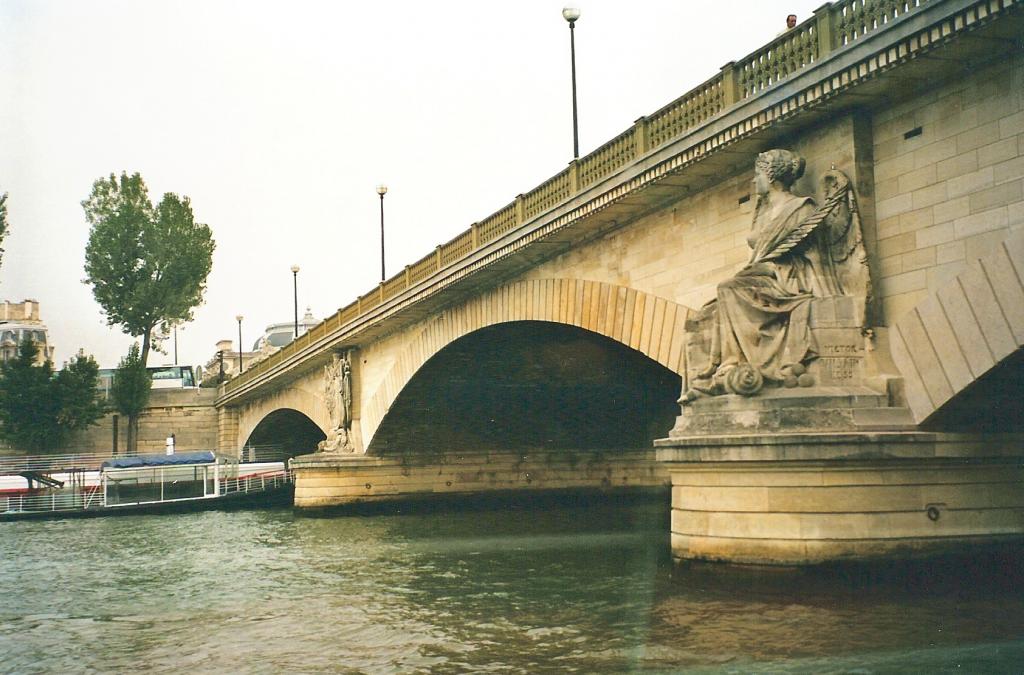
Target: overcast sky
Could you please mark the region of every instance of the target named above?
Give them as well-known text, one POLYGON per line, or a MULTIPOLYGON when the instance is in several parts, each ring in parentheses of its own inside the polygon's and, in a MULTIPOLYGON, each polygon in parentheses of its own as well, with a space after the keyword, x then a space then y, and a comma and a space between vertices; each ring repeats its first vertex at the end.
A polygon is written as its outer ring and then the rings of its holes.
MULTIPOLYGON (((379 281, 379 182, 388 184, 385 208, 388 277, 561 170, 572 157, 569 32, 560 12, 565 2, 530 0, 495 2, 271 2, 206 0, 191 2, 0 0, 0 192, 8 192, 10 230, 0 273, 0 299, 38 299, 60 364, 82 347, 105 367, 115 365, 132 340, 107 322, 82 279, 88 228, 80 205, 99 176, 140 171, 155 203, 167 191, 190 197, 197 220, 210 225, 217 245, 204 303, 179 334, 179 362, 195 365, 212 357, 217 339, 237 337, 236 313, 244 315, 243 338, 248 347, 270 323, 292 320, 292 265, 297 263, 300 315, 307 305, 322 320, 379 281)), ((806 19, 823 0, 721 0, 717 2, 590 0, 582 3, 576 35, 581 154, 587 153, 715 73, 722 64, 746 55, 782 31, 788 12, 806 19)), ((172 359, 153 353, 150 366, 172 359)))

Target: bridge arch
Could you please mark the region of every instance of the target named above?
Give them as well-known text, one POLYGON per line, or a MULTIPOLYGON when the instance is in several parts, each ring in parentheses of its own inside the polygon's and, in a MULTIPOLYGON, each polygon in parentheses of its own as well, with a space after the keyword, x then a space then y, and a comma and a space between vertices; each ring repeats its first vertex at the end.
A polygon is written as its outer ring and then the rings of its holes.
POLYGON ((894 323, 889 337, 893 359, 904 378, 907 401, 917 422, 933 428, 956 427, 994 431, 1020 429, 1024 415, 1024 382, 1019 375, 1024 359, 1024 235, 1024 231, 1010 236, 986 256, 971 262, 962 273, 930 295, 894 323))
POLYGON ((429 359, 453 342, 475 331, 502 323, 533 321, 556 323, 577 327, 608 338, 642 354, 681 377, 685 371, 684 327, 691 309, 661 297, 631 288, 595 281, 571 279, 537 279, 503 285, 443 312, 428 322, 408 344, 363 409, 361 423, 365 447, 369 447, 384 418, 404 388, 429 359))
POLYGON ((317 424, 302 412, 289 408, 279 408, 262 418, 253 430, 243 441, 242 449, 243 453, 248 449, 254 449, 257 457, 276 457, 280 455, 288 458, 303 454, 307 454, 315 451, 319 442, 326 439, 326 435, 317 424))
MULTIPOLYGON (((319 433, 319 440, 326 438, 329 417, 320 394, 309 390, 309 385, 286 388, 246 406, 240 411, 236 451, 241 451, 257 432, 267 433, 269 424, 279 423, 290 429, 298 429, 302 438, 307 432, 310 437, 319 433), (293 413, 309 423, 305 425, 297 418, 287 413, 293 413)), ((315 444, 306 450, 312 452, 315 448, 315 444)))

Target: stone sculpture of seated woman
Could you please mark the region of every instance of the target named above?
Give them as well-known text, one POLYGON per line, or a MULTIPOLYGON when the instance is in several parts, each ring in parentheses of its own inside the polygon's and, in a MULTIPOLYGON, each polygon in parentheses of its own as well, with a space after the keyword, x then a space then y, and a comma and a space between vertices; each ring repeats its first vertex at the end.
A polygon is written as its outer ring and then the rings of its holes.
POLYGON ((867 274, 856 204, 847 176, 833 169, 823 175, 824 203, 819 209, 812 198, 792 194, 791 187, 804 173, 805 159, 788 150, 776 149, 761 153, 756 159, 754 183, 757 196, 751 232, 747 240, 752 252, 748 263, 735 276, 718 284, 716 297, 701 313, 713 323, 705 347, 710 360, 695 378, 681 402, 687 404, 702 395, 729 393, 751 395, 758 392, 764 383, 813 384, 805 368, 817 355, 809 319, 812 298, 844 295, 851 291, 866 293, 867 274))

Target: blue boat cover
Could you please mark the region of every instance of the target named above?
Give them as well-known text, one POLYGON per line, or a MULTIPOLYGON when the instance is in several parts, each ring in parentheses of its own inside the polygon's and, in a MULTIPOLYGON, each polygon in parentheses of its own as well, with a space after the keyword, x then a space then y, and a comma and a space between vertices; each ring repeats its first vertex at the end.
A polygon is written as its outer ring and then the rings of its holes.
POLYGON ((129 468, 155 467, 213 463, 215 459, 214 453, 210 451, 176 453, 171 455, 161 454, 147 454, 114 458, 104 461, 101 465, 101 469, 112 468, 118 469, 129 468))

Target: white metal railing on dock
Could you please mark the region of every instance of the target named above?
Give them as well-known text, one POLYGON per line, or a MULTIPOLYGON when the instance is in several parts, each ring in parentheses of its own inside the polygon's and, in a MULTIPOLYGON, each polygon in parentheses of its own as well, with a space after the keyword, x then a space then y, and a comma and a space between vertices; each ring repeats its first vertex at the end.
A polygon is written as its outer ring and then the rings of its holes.
POLYGON ((104 506, 102 492, 98 489, 85 492, 71 493, 63 493, 55 492, 47 494, 15 495, 8 495, 0 496, 0 513, 40 512, 77 511, 100 508, 104 506))
MULTIPOLYGON (((59 472, 75 469, 90 471, 98 471, 102 463, 115 457, 108 453, 73 453, 71 454, 34 455, 0 455, 0 475, 16 475, 22 471, 59 472)), ((286 462, 289 457, 298 453, 294 451, 290 452, 280 445, 248 445, 243 448, 237 461, 247 463, 286 462)), ((116 455, 120 457, 128 455, 116 455)))
MULTIPOLYGON (((62 512, 102 509, 108 506, 107 499, 102 486, 96 486, 72 492, 53 491, 44 493, 4 495, 0 495, 0 515, 4 514, 62 512)), ((284 487, 292 481, 292 474, 287 470, 277 470, 228 478, 218 480, 217 491, 194 499, 212 499, 239 494, 255 494, 284 487)), ((152 501, 116 502, 109 505, 118 507, 132 504, 137 505, 145 504, 150 505, 176 501, 187 501, 190 499, 156 499, 152 501)))
POLYGON ((98 470, 103 461, 111 459, 111 455, 107 453, 97 453, 89 454, 81 453, 79 454, 28 455, 21 456, 13 455, 0 456, 0 475, 17 474, 23 471, 38 471, 42 472, 61 471, 72 469, 98 470))
POLYGON ((281 487, 291 482, 292 478, 291 473, 287 470, 247 475, 236 478, 229 478, 221 481, 221 495, 239 493, 258 492, 281 487))

